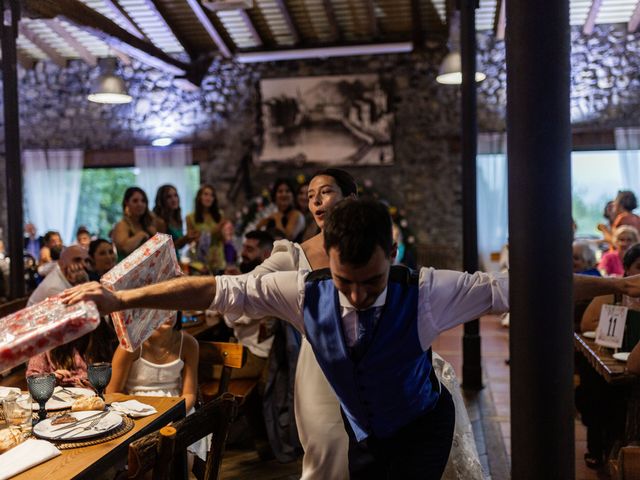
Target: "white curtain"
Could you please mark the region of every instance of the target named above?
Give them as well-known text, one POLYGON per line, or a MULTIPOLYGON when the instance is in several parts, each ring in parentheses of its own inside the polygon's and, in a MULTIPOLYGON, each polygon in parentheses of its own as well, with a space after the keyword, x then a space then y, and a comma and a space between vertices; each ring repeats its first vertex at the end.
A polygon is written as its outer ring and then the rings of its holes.
POLYGON ((84 154, 83 150, 25 150, 22 156, 24 175, 25 194, 29 217, 25 220, 35 224, 40 234, 44 234, 47 230, 55 230, 60 232, 63 241, 67 246, 75 241, 75 233, 74 229, 79 199, 84 154))
POLYGON ((193 209, 193 200, 195 193, 188 189, 187 174, 186 167, 192 165, 192 149, 190 145, 177 145, 168 147, 136 147, 134 153, 137 181, 137 185, 146 192, 149 200, 149 208, 153 210, 157 189, 164 184, 170 184, 177 188, 182 209, 183 217, 193 209))
POLYGON ((480 268, 486 271, 499 270, 498 263, 491 260, 491 253, 500 251, 507 242, 508 238, 508 187, 506 145, 506 133, 490 133, 478 135, 477 178, 478 249, 480 268))
POLYGON ((622 178, 622 189, 633 191, 636 195, 640 195, 640 128, 615 128, 615 141, 619 156, 619 162, 622 178))

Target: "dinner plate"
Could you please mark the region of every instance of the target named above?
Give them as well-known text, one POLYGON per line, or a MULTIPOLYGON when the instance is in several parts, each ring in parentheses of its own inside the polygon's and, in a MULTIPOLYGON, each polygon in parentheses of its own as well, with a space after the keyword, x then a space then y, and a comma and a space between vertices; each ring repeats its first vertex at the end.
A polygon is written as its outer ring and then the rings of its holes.
POLYGON ((627 362, 630 352, 619 352, 613 354, 613 358, 619 361, 623 362, 627 362))
POLYGON ((596 332, 594 331, 585 331, 587 332, 583 332, 582 334, 585 338, 594 339, 596 338, 596 332))
POLYGON ((36 436, 45 440, 66 441, 86 439, 103 435, 107 433, 121 425, 123 421, 122 416, 115 412, 85 411, 68 413, 80 422, 75 428, 73 423, 66 424, 52 425, 52 421, 58 416, 51 417, 38 423, 33 427, 33 431, 36 436), (94 417, 99 421, 93 426, 93 420, 86 417, 94 417))
MULTIPOLYGON (((47 402, 45 406, 47 410, 52 411, 66 409, 71 407, 75 400, 74 395, 87 396, 91 397, 96 395, 94 391, 86 388, 72 387, 59 387, 59 386, 54 389, 54 394, 47 402), (62 390, 72 392, 72 394, 68 393, 62 390)), ((35 401, 31 407, 35 410, 39 409, 39 404, 35 401)))

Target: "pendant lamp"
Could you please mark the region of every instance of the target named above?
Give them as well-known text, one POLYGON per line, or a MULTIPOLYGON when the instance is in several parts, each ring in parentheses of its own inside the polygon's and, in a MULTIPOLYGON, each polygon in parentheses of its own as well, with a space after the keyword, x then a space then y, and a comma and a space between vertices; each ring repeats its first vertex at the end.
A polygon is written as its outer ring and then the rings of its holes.
POLYGON ((100 59, 101 75, 93 82, 87 99, 92 102, 104 104, 124 104, 132 102, 132 98, 127 92, 123 79, 115 74, 116 61, 114 58, 100 59))

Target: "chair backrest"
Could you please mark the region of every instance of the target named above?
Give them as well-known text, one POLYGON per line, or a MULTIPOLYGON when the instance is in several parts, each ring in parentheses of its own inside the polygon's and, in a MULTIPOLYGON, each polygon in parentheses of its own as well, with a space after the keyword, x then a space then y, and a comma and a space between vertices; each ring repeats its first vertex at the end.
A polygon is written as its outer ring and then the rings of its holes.
POLYGON ((168 427, 147 435, 133 442, 129 446, 128 468, 129 478, 143 478, 146 472, 153 470, 153 479, 158 480, 186 478, 186 470, 183 463, 177 460, 183 459, 188 446, 207 435, 212 434, 212 444, 207 456, 207 460, 204 475, 204 480, 214 480, 218 478, 226 441, 230 425, 237 413, 238 407, 235 398, 230 394, 225 394, 208 403, 194 413, 168 427))
MULTIPOLYGON (((206 369, 216 365, 222 365, 222 372, 216 396, 218 396, 228 391, 232 369, 237 368, 241 368, 245 365, 247 358, 247 348, 241 344, 228 342, 217 342, 199 341, 199 364, 202 369, 206 369)), ((199 378, 204 378, 204 375, 199 375, 199 378)))
POLYGON ((640 446, 634 446, 626 446, 621 448, 618 457, 618 474, 617 478, 620 480, 631 480, 640 478, 640 446))

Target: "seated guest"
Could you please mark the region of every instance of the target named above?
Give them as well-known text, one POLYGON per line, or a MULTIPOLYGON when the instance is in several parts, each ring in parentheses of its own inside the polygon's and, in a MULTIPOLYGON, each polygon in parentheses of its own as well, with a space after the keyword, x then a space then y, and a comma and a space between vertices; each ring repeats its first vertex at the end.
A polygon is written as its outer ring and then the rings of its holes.
POLYGON ((589 244, 583 241, 575 241, 573 244, 573 272, 579 274, 597 276, 601 276, 600 273, 596 267, 596 258, 595 253, 589 244))
MULTIPOLYGON (((576 370, 580 378, 580 384, 576 389, 576 406, 580 412, 582 421, 587 428, 587 451, 584 457, 586 464, 591 468, 597 468, 601 467, 616 435, 623 431, 625 407, 615 400, 619 397, 611 386, 604 381, 584 359, 581 355, 576 362, 576 370)), ((584 312, 580 326, 582 332, 595 331, 598 326, 602 306, 606 304, 622 304, 630 307, 627 318, 634 316, 640 316, 640 312, 634 311, 627 298, 620 295, 605 295, 595 297, 584 312)), ((636 244, 627 249, 623 259, 624 271, 624 276, 630 276, 640 274, 640 244, 636 244)))
POLYGON ((26 372, 27 377, 35 374, 54 373, 59 385, 75 387, 90 387, 87 377, 87 365, 99 362, 110 362, 118 343, 115 332, 104 317, 95 330, 67 344, 55 348, 47 352, 34 356, 29 360, 26 372))
POLYGON ((613 245, 615 250, 608 252, 603 255, 598 268, 607 276, 621 276, 625 273, 622 260, 628 248, 640 240, 638 230, 631 226, 625 225, 614 229, 613 240, 613 245))
POLYGON ((194 211, 186 216, 187 234, 197 239, 197 248, 193 254, 189 268, 199 273, 217 273, 223 271, 226 267, 221 229, 223 216, 220 210, 216 193, 213 185, 203 184, 196 194, 194 211))
POLYGON ((84 248, 88 249, 91 241, 91 235, 88 229, 84 226, 79 226, 76 232, 76 244, 81 246, 84 248))
POLYGON ((44 245, 44 241, 43 237, 37 235, 37 231, 35 225, 31 223, 26 223, 24 229, 24 243, 23 248, 25 252, 30 255, 38 262, 40 257, 40 251, 44 245))
POLYGON ((232 222, 228 219, 224 219, 221 223, 221 232, 223 243, 224 256, 227 267, 236 265, 238 255, 236 248, 234 244, 234 226, 232 222))
POLYGON ((36 288, 28 299, 27 306, 38 303, 49 297, 60 293, 71 286, 86 282, 90 279, 88 272, 91 268, 91 262, 87 250, 77 245, 73 245, 64 249, 60 255, 58 262, 53 262, 54 268, 36 288))
MULTIPOLYGON (((133 352, 128 352, 119 345, 113 355, 112 366, 112 378, 106 389, 106 393, 123 393, 142 396, 169 397, 184 397, 187 414, 193 413, 196 400, 198 384, 198 363, 199 347, 197 341, 188 333, 181 331, 181 322, 176 322, 176 315, 155 330, 142 346, 133 352)), ((189 447, 190 451, 206 461, 207 441, 199 441, 189 447)))
POLYGON ((49 231, 43 236, 44 244, 40 250, 39 255, 38 273, 41 277, 45 277, 47 275, 56 267, 54 262, 58 260, 63 247, 63 243, 60 234, 55 231, 49 231))
POLYGON ((612 226, 612 230, 622 226, 631 226, 640 232, 640 218, 632 212, 638 205, 636 197, 633 191, 625 190, 623 191, 619 191, 615 199, 613 208, 615 216, 612 226))
POLYGON ((90 242, 88 252, 94 269, 89 273, 93 280, 97 280, 116 265, 116 256, 114 248, 111 242, 103 238, 99 238, 90 242))
POLYGON ((288 179, 282 178, 275 181, 271 194, 271 197, 277 208, 276 212, 258 222, 257 229, 265 229, 269 231, 274 228, 283 231, 287 240, 293 241, 297 241, 305 228, 305 222, 304 215, 295 207, 294 188, 292 183, 288 179))

